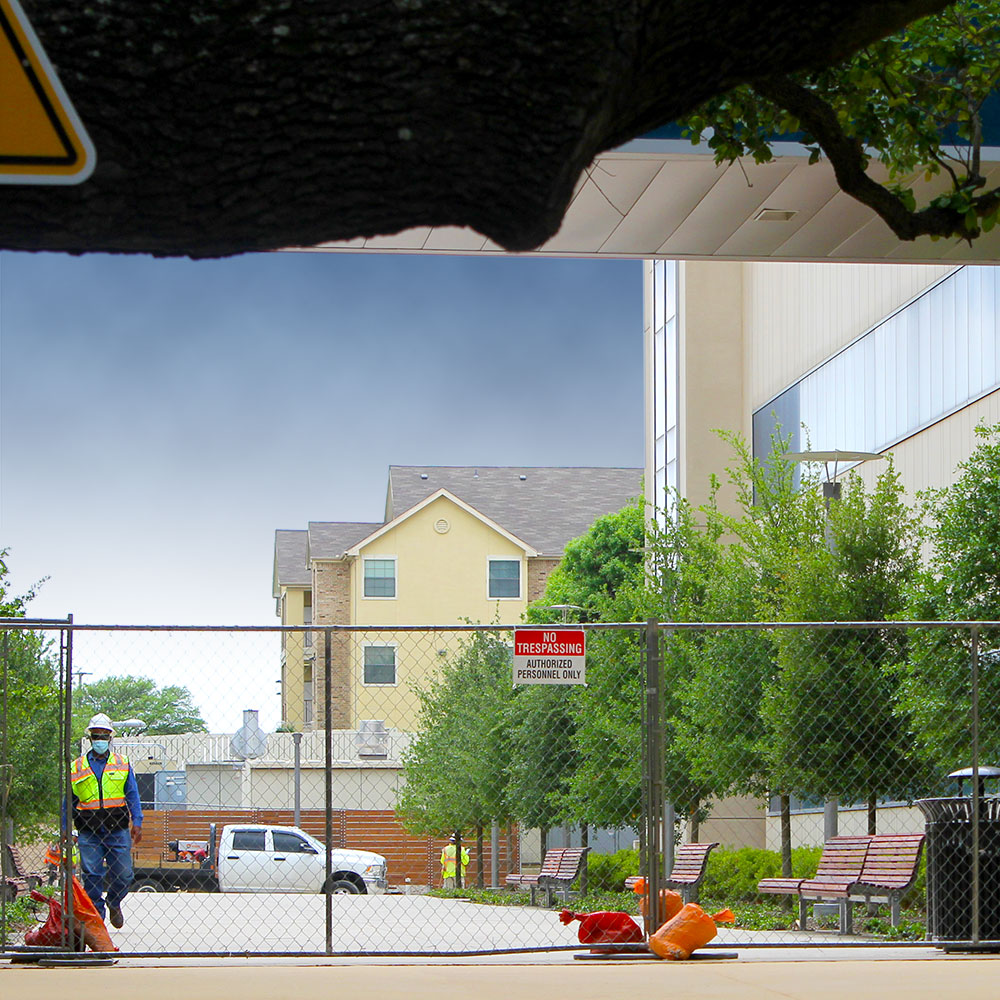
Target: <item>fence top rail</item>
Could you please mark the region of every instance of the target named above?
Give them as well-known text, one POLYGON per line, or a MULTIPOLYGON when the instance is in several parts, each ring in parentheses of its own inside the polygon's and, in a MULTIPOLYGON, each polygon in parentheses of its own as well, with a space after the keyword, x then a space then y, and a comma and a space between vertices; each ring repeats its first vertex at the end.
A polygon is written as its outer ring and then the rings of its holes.
MULTIPOLYGON (((518 628, 580 629, 594 632, 616 630, 645 630, 649 622, 610 622, 588 623, 564 622, 499 624, 460 624, 306 625, 210 625, 86 624, 63 619, 0 618, 0 630, 19 631, 50 628, 58 628, 70 632, 102 631, 110 632, 269 633, 309 633, 432 632, 474 633, 510 632, 518 628)), ((724 621, 690 622, 659 621, 655 625, 661 631, 732 630, 813 630, 936 628, 969 630, 1000 629, 1000 620, 893 620, 889 621, 758 621, 728 622, 724 621)))

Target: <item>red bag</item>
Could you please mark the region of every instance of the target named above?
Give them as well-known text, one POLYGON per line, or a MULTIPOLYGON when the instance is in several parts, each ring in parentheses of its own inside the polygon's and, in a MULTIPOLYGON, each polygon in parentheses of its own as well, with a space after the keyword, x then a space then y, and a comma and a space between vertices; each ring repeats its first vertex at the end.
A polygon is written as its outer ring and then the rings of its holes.
POLYGON ((559 915, 560 921, 567 926, 574 920, 580 920, 578 936, 581 943, 590 944, 610 944, 640 942, 644 940, 643 932, 629 915, 621 912, 601 911, 590 913, 576 913, 565 908, 559 915))
MULTIPOLYGON (((94 952, 106 952, 117 951, 103 921, 90 898, 76 877, 72 878, 73 908, 77 941, 74 950, 83 950, 88 945, 94 952)), ((68 931, 63 919, 63 905, 58 899, 45 896, 36 890, 31 890, 31 897, 37 901, 49 904, 49 913, 45 922, 25 932, 25 944, 37 946, 65 946, 68 940, 68 931)))

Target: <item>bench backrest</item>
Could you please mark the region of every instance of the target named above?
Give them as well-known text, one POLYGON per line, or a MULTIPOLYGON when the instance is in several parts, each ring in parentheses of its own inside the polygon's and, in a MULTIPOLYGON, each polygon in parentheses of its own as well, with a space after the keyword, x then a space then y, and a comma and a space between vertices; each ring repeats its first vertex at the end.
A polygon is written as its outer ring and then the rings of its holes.
POLYGON ((566 848, 562 850, 558 870, 553 877, 562 880, 572 880, 576 878, 588 848, 566 848))
POLYGON ((700 881, 703 876, 708 856, 713 849, 718 846, 718 842, 710 843, 689 843, 678 845, 675 851, 673 868, 669 876, 669 881, 680 882, 693 882, 700 881))
POLYGON ((10 868, 11 874, 17 877, 25 878, 32 874, 28 871, 18 846, 13 844, 5 844, 7 855, 7 862, 10 868))
POLYGON ((885 834, 872 837, 858 881, 867 884, 873 884, 893 888, 905 888, 915 879, 919 863, 924 840, 924 834, 885 834))
POLYGON ((549 877, 553 877, 557 876, 562 859, 568 848, 550 848, 546 853, 538 873, 539 877, 545 876, 549 877))
POLYGON ((816 873, 811 880, 826 879, 840 881, 854 881, 861 875, 869 849, 872 837, 867 835, 861 836, 840 836, 832 838, 824 844, 816 873))

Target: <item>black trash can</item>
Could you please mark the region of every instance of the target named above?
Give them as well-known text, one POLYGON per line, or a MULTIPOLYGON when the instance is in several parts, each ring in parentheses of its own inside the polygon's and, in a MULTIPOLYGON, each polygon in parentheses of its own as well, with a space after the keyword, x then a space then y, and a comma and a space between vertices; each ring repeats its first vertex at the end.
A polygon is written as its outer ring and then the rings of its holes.
MULTIPOLYGON (((926 822, 928 939, 936 941, 962 943, 972 941, 972 864, 973 798, 960 796, 918 800, 916 804, 924 814, 926 822)), ((979 864, 979 941, 996 943, 990 950, 1000 950, 1000 797, 980 797, 979 864)))

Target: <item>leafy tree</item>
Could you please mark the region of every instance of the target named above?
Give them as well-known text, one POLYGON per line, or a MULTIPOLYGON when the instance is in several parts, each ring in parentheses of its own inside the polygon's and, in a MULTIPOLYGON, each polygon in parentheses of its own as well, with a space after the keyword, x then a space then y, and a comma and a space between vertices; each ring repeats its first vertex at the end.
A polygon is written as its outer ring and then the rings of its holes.
POLYGON ((602 604, 612 599, 623 585, 642 579, 645 518, 642 500, 637 500, 618 511, 598 518, 585 534, 567 543, 562 560, 547 578, 544 596, 527 608, 528 622, 544 623, 552 621, 551 605, 572 605, 583 609, 569 616, 575 620, 588 621, 596 620, 602 604))
MULTIPOLYGON (((815 480, 807 474, 797 484, 794 467, 785 458, 790 439, 775 433, 770 452, 762 461, 754 458, 743 436, 721 432, 735 456, 727 470, 741 514, 720 519, 722 526, 735 540, 726 557, 720 560, 705 611, 722 611, 719 602, 729 595, 737 600, 731 611, 756 621, 782 618, 782 594, 791 571, 803 555, 825 545, 815 480), (722 580, 730 570, 734 576, 722 580)), ((772 732, 760 709, 779 673, 777 650, 769 633, 721 633, 706 637, 706 655, 701 659, 684 706, 688 738, 703 724, 712 739, 703 739, 695 756, 699 773, 713 773, 734 791, 756 792, 765 784, 780 800, 782 871, 791 876, 790 794, 798 790, 794 761, 776 752, 772 732), (728 720, 717 714, 719 694, 712 691, 717 681, 730 696, 728 720), (738 735, 731 748, 726 748, 726 724, 738 735)))
POLYGON ((809 149, 812 163, 824 154, 833 166, 840 188, 875 211, 901 239, 911 240, 921 235, 973 239, 994 226, 1000 210, 1000 186, 989 184, 981 165, 984 107, 1000 81, 1000 4, 993 0, 959 0, 944 9, 856 52, 846 61, 800 73, 767 74, 708 101, 684 121, 694 142, 707 138, 719 162, 751 154, 758 163, 772 159, 774 141, 796 138, 809 149), (947 178, 948 188, 919 209, 910 186, 916 174, 929 179, 940 174, 947 178), (883 185, 865 172, 873 156, 888 168, 889 182, 883 185))
MULTIPOLYGON (((1000 424, 975 428, 980 442, 968 459, 958 465, 958 476, 951 485, 924 495, 931 547, 928 571, 912 591, 910 617, 919 620, 955 621, 1000 620, 1000 424)), ((910 657, 903 669, 903 709, 912 716, 917 736, 935 763, 935 773, 942 774, 970 762, 969 730, 971 715, 971 635, 968 629, 915 629, 909 637, 910 657)), ((980 672, 980 760, 991 763, 1000 759, 1000 727, 996 710, 1000 703, 1000 663, 991 651, 1000 645, 1000 630, 986 628, 980 632, 981 667, 980 672)))
POLYGON ((507 818, 507 762, 510 756, 508 706, 512 698, 510 649, 499 632, 476 631, 446 662, 439 675, 418 693, 420 706, 417 737, 403 756, 403 772, 406 783, 397 802, 397 811, 405 827, 413 832, 440 835, 471 830, 476 833, 478 885, 484 884, 484 828, 493 821, 504 822, 507 818))
POLYGON ((145 733, 160 735, 208 731, 187 687, 172 685, 159 688, 151 678, 123 675, 109 677, 81 686, 73 695, 74 734, 82 735, 89 719, 96 713, 105 713, 115 720, 137 718, 146 723, 145 733))
MULTIPOLYGON (((0 634, 0 688, 6 678, 6 690, 0 690, 0 710, 6 712, 2 727, 7 759, 0 762, 0 796, 5 796, 6 808, 21 837, 29 834, 41 824, 53 821, 57 815, 61 789, 62 757, 60 726, 60 703, 57 668, 51 654, 50 644, 41 632, 5 628, 0 634)), ((37 593, 38 583, 22 595, 11 595, 7 581, 8 569, 6 561, 8 549, 0 550, 0 618, 24 618, 27 606, 37 593)))
MULTIPOLYGON (((597 632, 590 639, 587 688, 579 693, 576 703, 578 721, 574 739, 578 751, 577 766, 570 787, 576 809, 592 823, 613 826, 635 825, 640 814, 642 744, 640 722, 645 686, 645 634, 638 629, 597 632)), ((597 596, 592 604, 604 622, 637 622, 651 619, 683 622, 701 600, 704 592, 703 557, 711 545, 697 525, 686 502, 678 498, 675 512, 662 529, 648 524, 645 548, 653 569, 648 577, 639 565, 631 577, 615 590, 597 596)), ((692 776, 691 763, 676 735, 680 693, 691 669, 690 645, 676 638, 662 644, 665 795, 684 809, 695 824, 711 787, 692 776)))
MULTIPOLYGON (((910 798, 922 777, 905 712, 900 711, 898 673, 894 666, 906 660, 906 635, 900 629, 779 629, 774 632, 779 670, 764 699, 763 714, 769 729, 769 753, 772 760, 794 761, 795 786, 799 792, 839 796, 847 801, 868 800, 868 833, 876 833, 876 804, 879 797, 910 798)), ((878 621, 896 619, 906 611, 908 587, 919 564, 919 521, 904 502, 901 482, 891 462, 869 493, 858 474, 848 476, 841 499, 829 503, 827 544, 804 548, 790 568, 779 596, 781 618, 796 621, 878 621)))
MULTIPOLYGON (((174 0, 104 0, 96 4, 51 0, 27 5, 36 31, 99 151, 97 170, 85 183, 72 188, 9 187, 0 214, 0 246, 7 248, 215 256, 396 232, 415 226, 470 226, 511 251, 536 247, 558 231, 578 179, 597 153, 680 118, 713 96, 742 85, 819 71, 923 15, 946 8, 946 0, 851 0, 752 4, 739 0, 625 4, 617 0, 504 0, 454 0, 361 4, 353 0, 291 3, 287 0, 187 0, 180 14, 174 0), (142 53, 142 58, 97 58, 94 53, 142 53), (280 150, 262 162, 261 150, 280 150)), ((843 95, 861 88, 846 75, 843 95)))

